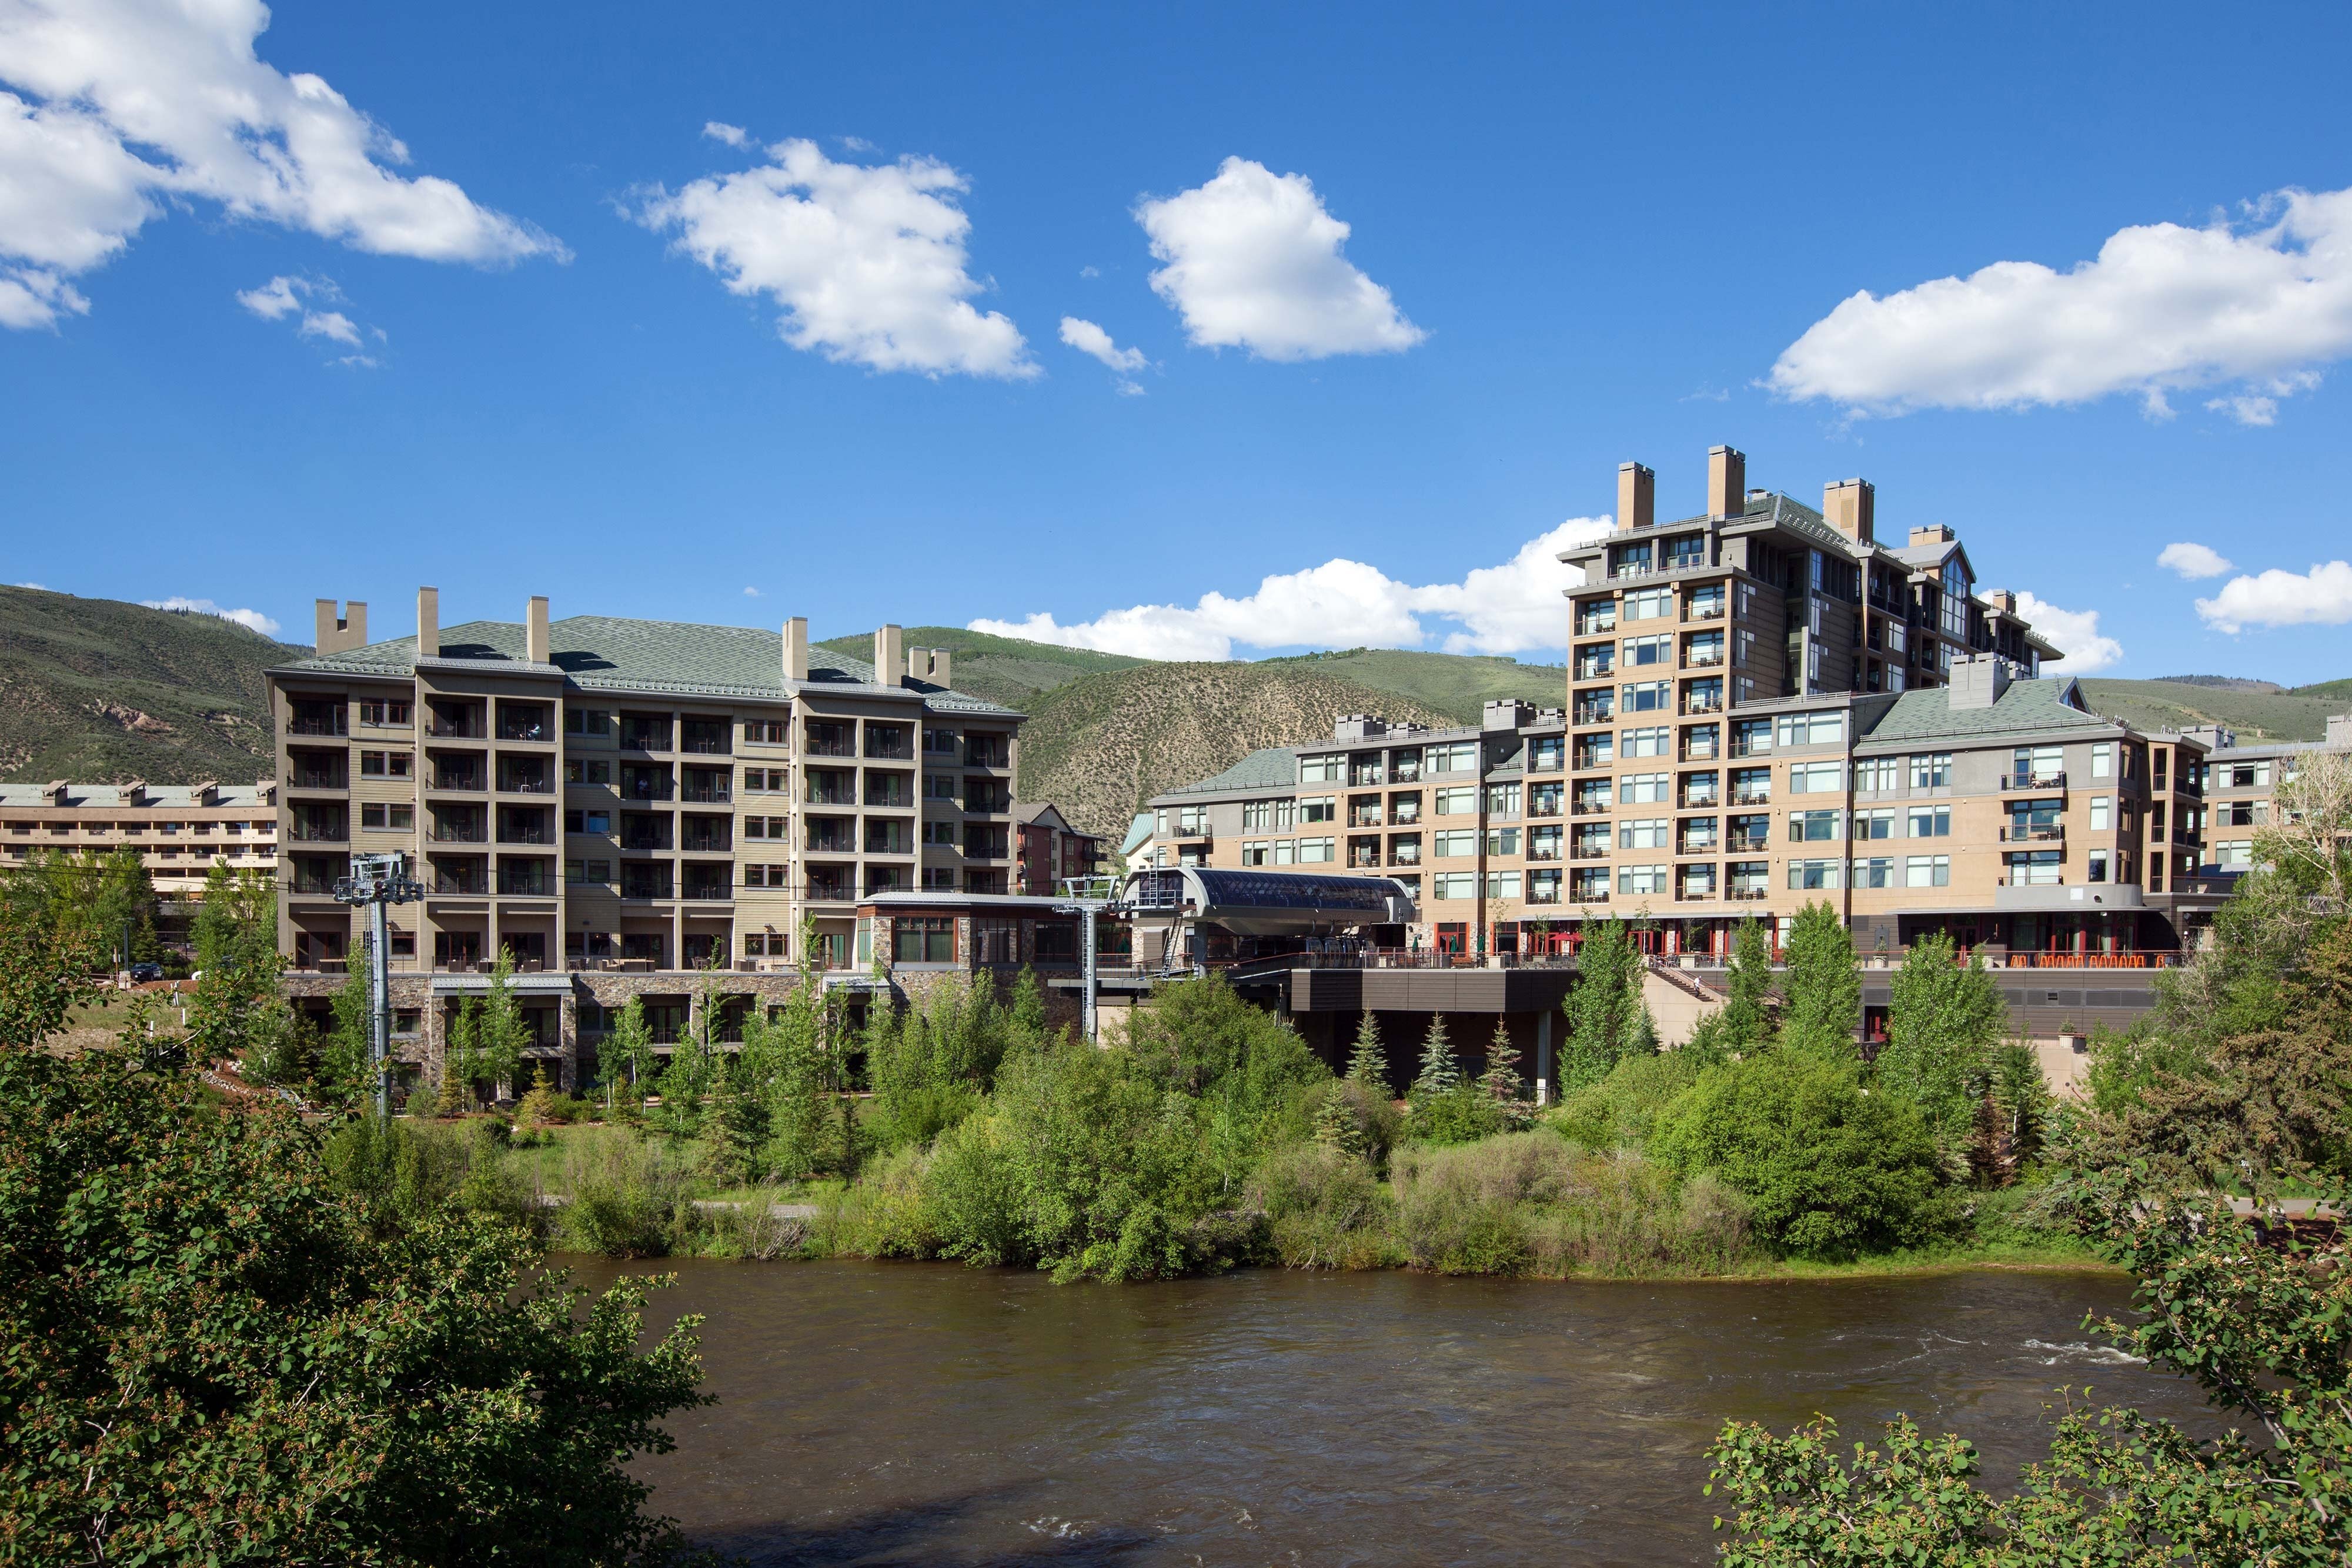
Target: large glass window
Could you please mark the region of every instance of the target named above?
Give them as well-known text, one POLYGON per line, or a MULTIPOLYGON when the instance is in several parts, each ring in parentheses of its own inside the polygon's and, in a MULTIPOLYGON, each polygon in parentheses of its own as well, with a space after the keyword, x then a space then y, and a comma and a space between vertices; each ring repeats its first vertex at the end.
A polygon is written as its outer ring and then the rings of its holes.
POLYGON ((1623 644, 1625 664, 1629 667, 1671 664, 1673 660, 1673 638, 1670 632, 1625 639, 1623 644))
POLYGON ((1838 837, 1840 813, 1833 810, 1817 810, 1791 812, 1789 816, 1790 840, 1794 842, 1834 841, 1838 837))
POLYGON ((1669 707, 1669 683, 1662 681, 1627 684, 1622 687, 1622 712, 1629 716, 1641 713, 1662 712, 1669 707))
POLYGON ((1661 895, 1668 891, 1668 868, 1662 864, 1620 867, 1618 876, 1618 889, 1621 894, 1630 895, 1661 895))
POLYGON ((1675 612, 1673 591, 1661 587, 1627 593, 1624 597, 1625 618, 1628 622, 1672 617, 1675 612))
POLYGON ((1948 789, 1951 786, 1952 753, 1934 753, 1930 754, 1915 754, 1909 758, 1911 778, 1910 786, 1913 789, 1948 789))
POLYGON ((1844 737, 1844 715, 1841 712, 1817 712, 1780 715, 1776 721, 1776 742, 1781 747, 1834 744, 1842 743, 1844 737))
POLYGON ((1644 757, 1664 757, 1670 755, 1670 730, 1662 727, 1652 728, 1628 729, 1622 731, 1622 756, 1628 758, 1644 757))
POLYGON ((1788 887, 1791 890, 1836 890, 1840 885, 1843 862, 1837 860, 1805 859, 1788 862, 1788 887))
POLYGON ((1843 764, 1835 760, 1791 764, 1790 768, 1790 787, 1792 793, 1837 792, 1843 789, 1843 764))
POLYGON ((1948 886, 1949 883, 1949 855, 1909 856, 1906 861, 1906 885, 1914 888, 1948 886))
POLYGON ((1299 782, 1304 783, 1325 782, 1336 783, 1341 780, 1345 759, 1339 754, 1328 755, 1302 756, 1299 759, 1299 782))
POLYGON ((1623 849, 1658 850, 1666 848, 1670 841, 1670 819, 1646 819, 1624 821, 1619 825, 1619 848, 1623 849))
POLYGON ((1670 775, 1664 772, 1621 775, 1618 786, 1618 797, 1620 804, 1663 803, 1668 800, 1670 775))

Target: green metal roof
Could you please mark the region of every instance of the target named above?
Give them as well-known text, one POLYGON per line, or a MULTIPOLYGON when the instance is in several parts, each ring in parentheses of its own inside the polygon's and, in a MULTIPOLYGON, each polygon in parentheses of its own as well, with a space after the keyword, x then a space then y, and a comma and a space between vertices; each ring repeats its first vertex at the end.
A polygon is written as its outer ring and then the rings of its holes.
MULTIPOLYGON (((790 694, 782 676, 782 636, 775 630, 596 616, 578 616, 552 622, 550 627, 551 663, 582 689, 782 699, 790 694)), ((279 667, 289 673, 412 675, 415 670, 415 639, 410 635, 328 655, 314 655, 279 667)), ((522 662, 528 635, 523 624, 477 621, 448 627, 441 632, 439 656, 443 661, 522 662)), ((809 687, 892 689, 875 687, 871 664, 813 644, 809 652, 809 687)), ((1011 716, 1013 710, 944 687, 911 680, 904 689, 918 692, 933 711, 1011 716)))
POLYGON ((1206 779, 1164 791, 1160 799, 1184 795, 1234 792, 1294 786, 1297 782, 1297 747, 1270 747, 1254 751, 1228 769, 1206 779))
POLYGON ((1951 709, 1948 687, 1905 692, 1887 706, 1881 718, 1858 738, 1858 745, 2078 729, 2090 726, 2121 729, 2123 726, 2083 708, 2075 680, 2070 678, 2012 681, 1993 705, 1982 709, 1951 709))

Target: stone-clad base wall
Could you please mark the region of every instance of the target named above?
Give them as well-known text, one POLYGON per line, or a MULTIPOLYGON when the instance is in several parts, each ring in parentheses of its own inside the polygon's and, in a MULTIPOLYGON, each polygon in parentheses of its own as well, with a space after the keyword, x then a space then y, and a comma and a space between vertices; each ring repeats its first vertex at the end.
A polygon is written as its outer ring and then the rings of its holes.
MULTIPOLYGON (((555 1043, 524 1050, 527 1074, 542 1062, 562 1090, 577 1092, 591 1077, 599 1035, 582 1035, 578 1016, 583 1000, 611 1013, 638 996, 687 1002, 688 1031, 700 1021, 706 996, 721 1002, 747 998, 762 1009, 782 1006, 800 983, 796 972, 752 973, 722 970, 643 973, 577 972, 562 977, 570 983, 554 996, 558 1023, 555 1043)), ((391 1003, 395 1014, 414 1009, 419 1017, 416 1030, 394 1036, 392 1060, 416 1086, 438 1085, 446 1051, 448 1012, 463 993, 433 993, 434 976, 394 972, 390 977, 391 1003)), ((869 1006, 886 998, 894 1009, 918 1003, 942 984, 992 980, 1008 1001, 1016 975, 944 967, 900 969, 877 977, 866 972, 834 971, 831 987, 864 998, 869 1006)), ((283 977, 282 991, 298 1010, 320 1017, 344 982, 341 976, 298 973, 283 977)), ((1077 1028, 1083 1010, 1076 998, 1049 989, 1045 996, 1049 1026, 1077 1028)), ((527 1008, 548 998, 547 991, 518 997, 527 1008)), ((515 977, 542 984, 554 976, 532 975, 515 977)))

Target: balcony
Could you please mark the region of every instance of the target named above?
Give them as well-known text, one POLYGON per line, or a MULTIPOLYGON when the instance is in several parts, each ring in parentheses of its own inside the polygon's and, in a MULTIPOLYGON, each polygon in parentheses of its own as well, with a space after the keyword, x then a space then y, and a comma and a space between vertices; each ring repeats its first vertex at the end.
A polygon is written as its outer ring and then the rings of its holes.
POLYGON ((1591 861, 1607 859, 1611 852, 1608 845, 1580 843, 1571 846, 1568 856, 1572 861, 1591 861))
POLYGON ((680 750, 688 754, 723 756, 731 754, 730 726, 727 724, 688 721, 682 727, 680 750))
POLYGON ((846 824, 835 825, 812 823, 803 846, 812 852, 846 854, 855 853, 855 837, 846 824))
POLYGON ((965 765, 970 768, 1001 769, 1009 766, 1009 748, 1002 745, 982 745, 977 742, 968 743, 965 758, 965 765))
POLYGON ((1419 866, 1422 862, 1422 855, 1418 846, 1398 846, 1391 852, 1388 862, 1391 866, 1419 866))
POLYGON ((1712 855, 1719 852, 1719 840, 1714 834, 1686 836, 1680 841, 1675 851, 1676 856, 1685 857, 1712 855))
POLYGON ((1723 897, 1729 901, 1739 902, 1760 901, 1768 898, 1769 890, 1767 885, 1736 884, 1727 890, 1723 897))
POLYGON ((503 896, 552 897, 556 892, 553 877, 542 869, 513 869, 501 867, 499 878, 499 893, 503 896))
POLYGON ((812 805, 842 808, 854 808, 856 804, 855 789, 846 784, 821 784, 813 777, 805 795, 805 803, 812 805))
POLYGON ((666 852, 671 847, 667 832, 658 828, 633 829, 624 828, 620 846, 624 851, 637 852, 666 852))
POLYGON ((625 900, 668 900, 673 896, 671 882, 666 877, 628 877, 625 866, 621 889, 621 897, 625 900))
POLYGON ((486 880, 480 873, 464 874, 449 872, 441 872, 433 876, 428 884, 434 894, 462 896, 482 896, 486 894, 486 880))
POLYGON ((717 868, 706 874, 696 874, 697 868, 690 868, 683 885, 682 895, 685 900, 699 902, 720 902, 731 900, 733 891, 730 868, 717 868))
POLYGON ((1686 651, 1683 667, 1694 669, 1717 668, 1724 665, 1726 662, 1725 653, 1719 646, 1709 649, 1686 651))
POLYGON ((499 787, 500 792, 546 795, 555 793, 551 774, 544 768, 510 768, 502 771, 499 787))
POLYGON ((1719 802, 1719 794, 1717 789, 1689 789, 1684 792, 1679 809, 1686 810, 1716 808, 1719 802))
POLYGON ((1418 804, 1407 804, 1395 807, 1390 825, 1399 827, 1418 825, 1423 821, 1418 804))
POLYGON ((803 750, 806 756, 829 758, 854 758, 856 754, 854 737, 847 727, 811 725, 805 734, 803 750))
POLYGON ((1612 705, 1580 705, 1573 710, 1571 724, 1579 727, 1601 725, 1614 723, 1612 705))
POLYGON ((1612 810, 1612 802, 1606 799, 1580 800, 1573 802, 1570 809, 1571 816, 1579 817, 1606 815, 1612 810))
POLYGON ((1696 621, 1722 620, 1726 614, 1726 606, 1720 599, 1694 602, 1686 608, 1686 618, 1696 621))
POLYGON ((688 853, 729 853, 732 852, 731 833, 724 831, 683 834, 678 841, 681 852, 688 853))
POLYGON ((1560 847, 1556 843, 1548 843, 1538 846, 1531 841, 1524 857, 1530 862, 1555 862, 1562 859, 1560 847))
POLYGON ((805 896, 812 901, 829 902, 849 902, 855 897, 850 882, 846 876, 828 877, 813 875, 806 885, 805 896))
POLYGON ((1391 782, 1396 784, 1406 784, 1418 782, 1422 774, 1417 761, 1399 761, 1392 767, 1391 782))
POLYGON ((2011 824, 2001 827, 1999 833, 2000 842, 2063 843, 2065 836, 2063 823, 2042 826, 2011 824))
POLYGON ((1681 700, 1679 711, 1682 716, 1697 716, 1721 713, 1727 706, 1721 694, 1695 693, 1685 695, 1681 700))
POLYGON ((487 790, 487 774, 482 768, 456 767, 444 764, 436 766, 431 776, 430 789, 438 791, 479 793, 487 790))
POLYGON ((671 729, 667 719, 633 719, 624 716, 619 724, 618 744, 625 748, 645 751, 667 751, 671 749, 671 729))
POLYGON ((1579 752, 1572 762, 1572 771, 1595 771, 1607 770, 1613 767, 1612 758, 1596 753, 1579 752))
POLYGON ((425 733, 431 737, 479 740, 488 738, 486 727, 479 709, 436 710, 433 710, 425 726, 425 733))
POLYGON ((349 836, 345 822, 341 818, 308 821, 298 817, 291 825, 289 837, 294 842, 347 842, 349 836))
POLYGON ((551 845, 555 837, 545 825, 534 823, 502 823, 499 835, 499 841, 503 844, 551 845))
POLYGON ((1378 869, 1381 864, 1381 858, 1376 849, 1369 851, 1351 849, 1346 864, 1351 869, 1378 869))
POLYGON ((1607 886, 1570 889, 1568 901, 1581 904, 1607 904, 1610 900, 1611 894, 1607 886))
POLYGON ((459 821, 436 823, 427 833, 427 841, 436 843, 457 843, 479 844, 487 841, 487 831, 482 823, 459 821))
POLYGON ((1378 810, 1353 813, 1348 825, 1351 830, 1378 829, 1384 826, 1382 813, 1378 810))
POLYGON ((2046 789, 2064 789, 2066 786, 2066 774, 2063 771, 2047 774, 2018 774, 2002 776, 2000 789, 2003 793, 2046 789))
POLYGON ((307 768, 291 770, 288 783, 290 789, 314 790, 341 790, 348 788, 347 771, 340 768, 307 768))
POLYGON ((341 737, 348 735, 348 716, 343 710, 338 707, 331 711, 306 712, 299 708, 289 717, 284 730, 287 735, 294 737, 341 737))
POLYGON ((554 737, 549 716, 544 708, 537 707, 520 709, 502 704, 499 717, 499 740, 535 743, 551 742, 554 737))

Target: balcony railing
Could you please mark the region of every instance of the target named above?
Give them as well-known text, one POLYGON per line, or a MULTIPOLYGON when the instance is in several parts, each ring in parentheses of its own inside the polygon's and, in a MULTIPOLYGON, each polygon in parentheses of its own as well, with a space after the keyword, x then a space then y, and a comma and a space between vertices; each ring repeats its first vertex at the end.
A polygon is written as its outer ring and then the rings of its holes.
POLYGON ((289 786, 293 789, 321 790, 341 790, 347 788, 347 775, 340 769, 303 769, 291 772, 289 786))
POLYGON ((440 768, 435 770, 431 786, 436 791, 478 793, 487 789, 487 775, 478 770, 440 768))
POLYGON ((1769 897, 1769 886, 1747 886, 1734 885, 1726 891, 1724 897, 1731 901, 1759 901, 1769 897))
POLYGON ((715 737, 688 735, 678 748, 681 752, 698 755, 730 755, 731 750, 730 743, 725 734, 715 737))
POLYGON ((2021 774, 2002 776, 2000 789, 2004 793, 2033 789, 2063 789, 2066 786, 2066 775, 2063 770, 2048 774, 2021 774))
POLYGON ((1571 816, 1580 817, 1609 814, 1612 809, 1611 801, 1604 800, 1578 800, 1571 803, 1570 810, 1571 816))
POLYGON ((289 836, 294 842, 347 842, 349 836, 347 826, 339 822, 309 822, 297 819, 292 824, 289 836))
POLYGON ((432 737, 478 740, 487 738, 485 727, 478 716, 447 716, 436 714, 428 719, 425 731, 432 737))
POLYGON ((686 787, 680 790, 677 798, 685 803, 730 803, 731 792, 727 787, 686 787))
POLYGON ((482 843, 487 841, 487 830, 479 824, 440 824, 429 830, 427 835, 428 841, 439 843, 482 843))
POLYGON ((1423 819, 1417 807, 1409 806, 1397 809, 1390 825, 1400 827, 1418 825, 1423 819))
POLYGON ((694 853, 727 853, 732 851, 731 834, 722 833, 681 836, 680 846, 682 852, 694 853))
POLYGON ((850 737, 811 735, 807 739, 803 747, 804 755, 827 758, 854 758, 856 754, 854 743, 850 737))
POLYGON ((1591 844, 1579 844, 1571 846, 1568 857, 1573 861, 1590 861, 1608 858, 1611 852, 1609 846, 1591 844))
POLYGON ((551 726, 544 720, 535 721, 514 718, 501 717, 499 727, 499 738, 502 740, 534 743, 545 743, 553 738, 551 726))
POLYGON ((1724 618, 1727 607, 1718 600, 1705 602, 1690 604, 1686 612, 1690 620, 1716 620, 1724 618))
POLYGON ((1422 862, 1422 854, 1417 847, 1400 847, 1391 851, 1388 863, 1393 866, 1419 866, 1422 862))
POLYGON ((1391 782, 1399 785, 1418 782, 1421 776, 1419 766, 1415 763, 1398 763, 1393 769, 1391 782))
POLYGON ((1720 804, 1718 794, 1712 790, 1686 792, 1683 798, 1679 809, 1687 810, 1714 809, 1720 804))
POLYGON ((1691 694, 1682 698, 1679 711, 1684 716, 1721 713, 1725 707, 1725 700, 1720 695, 1691 694))
POLYGON ((1690 856, 1718 853, 1718 841, 1710 836, 1686 838, 1680 841, 1675 852, 1680 856, 1690 856))
POLYGON ((625 851, 643 852, 661 852, 670 849, 670 842, 667 834, 657 831, 625 831, 621 841, 621 848, 625 851))
POLYGON ((1729 799, 1732 804, 1744 806, 1769 804, 1771 797, 1769 789, 1736 788, 1730 793, 1729 799))
POLYGON ((805 848, 812 852, 848 854, 855 853, 853 838, 846 832, 836 834, 819 834, 812 832, 806 840, 805 848))
POLYGON ((2000 831, 2000 841, 2010 842, 2038 842, 2059 843, 2064 841, 2063 825, 2036 826, 2019 826, 2012 824, 2002 827, 2000 831))
POLYGON ((1722 666, 1726 662, 1725 653, 1718 648, 1709 651, 1691 651, 1686 654, 1684 663, 1685 668, 1711 668, 1722 666))
POLYGON ((1579 706, 1573 712, 1572 722, 1577 727, 1613 723, 1613 712, 1612 706, 1601 705, 1579 706))
POLYGON ((501 780, 500 790, 505 793, 552 794, 554 790, 551 779, 544 774, 528 775, 517 774, 508 776, 501 780))
POLYGON ((464 876, 445 873, 434 877, 430 883, 431 891, 436 894, 471 896, 483 896, 486 892, 486 879, 480 876, 464 876))
POLYGON ((1532 862, 1557 862, 1561 859, 1561 852, 1558 846, 1536 847, 1531 844, 1526 852, 1526 859, 1532 862))
POLYGON ((554 895, 554 883, 552 878, 545 874, 529 875, 502 872, 499 880, 500 895, 544 897, 554 895))
POLYGON ((1376 811, 1356 815, 1351 818, 1349 825, 1352 830, 1373 829, 1381 828, 1384 824, 1381 813, 1376 811))

